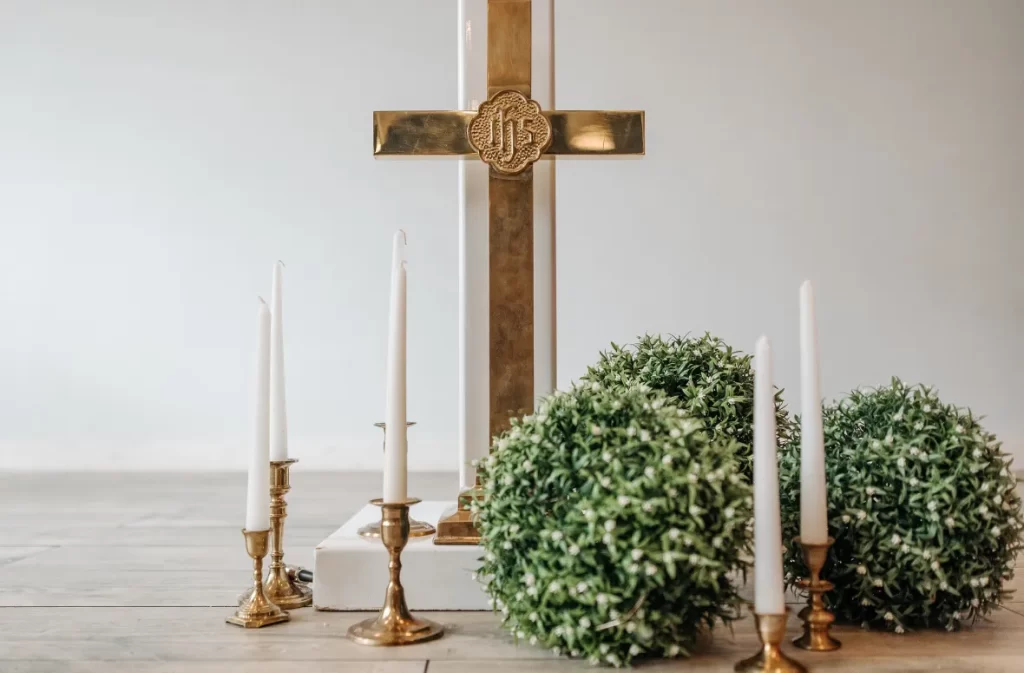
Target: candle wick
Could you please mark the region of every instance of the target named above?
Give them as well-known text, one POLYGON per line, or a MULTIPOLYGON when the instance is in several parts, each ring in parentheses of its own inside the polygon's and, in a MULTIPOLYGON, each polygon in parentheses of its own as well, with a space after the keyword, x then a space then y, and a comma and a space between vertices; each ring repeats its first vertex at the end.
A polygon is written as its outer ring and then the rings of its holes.
POLYGON ((265 300, 260 296, 258 296, 258 299, 261 304, 265 306, 267 305, 265 300))
POLYGON ((281 260, 278 260, 277 263, 283 267, 286 267, 285 263, 281 260))
POLYGON ((405 230, 403 229, 399 229, 399 233, 402 233, 403 243, 407 245, 407 235, 405 230))

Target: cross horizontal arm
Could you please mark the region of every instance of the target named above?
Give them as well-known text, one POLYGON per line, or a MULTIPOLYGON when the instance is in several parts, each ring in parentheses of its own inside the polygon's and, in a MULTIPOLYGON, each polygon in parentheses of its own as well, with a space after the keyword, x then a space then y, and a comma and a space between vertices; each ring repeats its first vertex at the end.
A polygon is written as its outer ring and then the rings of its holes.
MULTIPOLYGON (((467 130, 471 120, 477 115, 477 111, 374 111, 373 116, 374 142, 374 156, 472 155, 477 153, 470 143, 467 130)), ((555 111, 542 111, 552 126, 552 141, 545 155, 628 155, 645 154, 644 111, 555 111)))
POLYGON ((560 110, 544 112, 552 127, 552 142, 544 154, 561 155, 641 155, 645 153, 645 115, 643 111, 560 110))

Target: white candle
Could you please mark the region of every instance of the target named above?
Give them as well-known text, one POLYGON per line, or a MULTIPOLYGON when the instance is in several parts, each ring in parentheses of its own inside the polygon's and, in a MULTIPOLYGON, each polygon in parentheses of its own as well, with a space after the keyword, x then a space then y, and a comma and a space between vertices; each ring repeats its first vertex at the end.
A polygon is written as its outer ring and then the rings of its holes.
POLYGON ((756 344, 755 359, 754 438, 754 497, 755 543, 755 611, 760 614, 782 614, 785 610, 783 591, 782 556, 782 541, 776 443, 776 426, 771 347, 767 338, 762 336, 756 344))
POLYGON ((245 529, 255 531, 269 530, 269 403, 270 381, 270 313, 266 304, 261 297, 259 301, 258 322, 258 341, 255 428, 253 446, 249 466, 245 529))
POLYGON ((406 269, 404 257, 405 242, 405 232, 400 230, 394 235, 391 281, 387 370, 387 396, 383 498, 385 502, 401 502, 407 499, 407 427, 406 404, 406 269))
POLYGON ((825 466, 821 398, 819 390, 820 378, 813 288, 810 281, 805 281, 800 289, 801 399, 801 480, 800 503, 800 533, 802 542, 812 544, 823 544, 827 542, 828 533, 825 466))
POLYGON ((272 295, 271 336, 270 395, 270 461, 283 461, 288 459, 287 422, 285 384, 284 345, 283 341, 282 278, 284 264, 279 261, 273 266, 272 295))

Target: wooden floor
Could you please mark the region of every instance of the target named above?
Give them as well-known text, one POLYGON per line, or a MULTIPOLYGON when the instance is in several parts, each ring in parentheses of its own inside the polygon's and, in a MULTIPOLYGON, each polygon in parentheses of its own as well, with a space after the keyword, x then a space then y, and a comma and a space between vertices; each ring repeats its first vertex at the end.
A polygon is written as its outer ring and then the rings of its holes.
MULTIPOLYGON (((192 673, 424 673, 532 673, 592 670, 587 664, 554 658, 548 652, 515 644, 498 628, 496 619, 487 613, 436 613, 431 616, 447 625, 447 636, 433 643, 400 649, 360 648, 343 637, 349 625, 366 614, 293 611, 290 623, 252 632, 225 625, 234 598, 246 583, 250 566, 241 541, 245 475, 10 475, 0 475, 0 673, 44 672, 97 673, 188 671, 192 673)), ((1024 596, 1017 596, 1014 603, 987 622, 960 633, 921 632, 900 636, 843 628, 836 630, 845 647, 835 654, 798 655, 811 671, 886 673, 900 671, 1024 672, 1024 596)), ((307 474, 294 472, 287 531, 287 561, 311 566, 313 547, 380 489, 378 476, 307 474)), ((749 620, 703 644, 694 659, 643 665, 647 671, 731 671, 733 663, 757 649, 749 620)), ((448 475, 412 475, 409 491, 422 498, 449 498, 456 479, 448 475)))

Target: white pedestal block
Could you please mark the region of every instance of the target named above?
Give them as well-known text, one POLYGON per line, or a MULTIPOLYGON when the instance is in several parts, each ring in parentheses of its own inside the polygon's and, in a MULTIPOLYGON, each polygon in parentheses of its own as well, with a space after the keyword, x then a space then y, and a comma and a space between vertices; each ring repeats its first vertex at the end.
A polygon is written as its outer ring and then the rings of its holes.
MULTIPOLYGON (((382 604, 388 580, 388 554, 379 539, 363 539, 356 532, 365 524, 380 520, 381 512, 379 507, 367 505, 315 549, 313 600, 317 610, 378 610, 382 604)), ((471 574, 479 567, 482 550, 476 546, 434 546, 432 537, 411 538, 402 555, 402 581, 410 610, 489 610, 486 595, 471 574)), ((454 506, 455 502, 425 501, 413 506, 411 510, 412 517, 435 525, 443 513, 454 506)))

